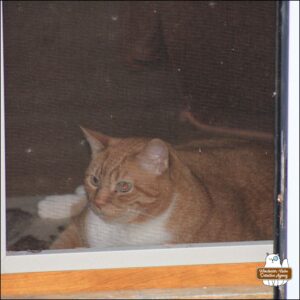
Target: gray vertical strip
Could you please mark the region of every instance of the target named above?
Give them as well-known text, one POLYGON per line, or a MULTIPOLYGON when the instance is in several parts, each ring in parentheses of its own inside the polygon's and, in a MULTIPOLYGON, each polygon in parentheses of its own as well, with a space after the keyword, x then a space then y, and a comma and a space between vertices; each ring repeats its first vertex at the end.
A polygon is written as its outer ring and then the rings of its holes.
MULTIPOLYGON (((287 193, 286 189, 287 183, 287 144, 288 92, 288 50, 289 28, 288 24, 289 14, 289 1, 278 1, 278 13, 277 20, 278 24, 277 53, 277 85, 278 89, 277 108, 276 119, 277 117, 276 150, 277 163, 276 166, 277 176, 276 185, 277 193, 275 194, 276 198, 275 211, 275 228, 274 249, 274 253, 279 253, 281 260, 285 259, 287 255, 287 193)), ((286 285, 282 285, 274 289, 274 299, 286 299, 286 285)))
POLYGON ((1 202, 1 261, 6 254, 6 216, 5 211, 6 199, 5 184, 6 186, 5 179, 5 121, 4 106, 5 108, 4 99, 5 90, 4 81, 4 48, 3 41, 4 43, 3 32, 3 3, 4 2, 0 1, 0 36, 1 70, 1 119, 1 166, 1 198, 0 196, 1 202))

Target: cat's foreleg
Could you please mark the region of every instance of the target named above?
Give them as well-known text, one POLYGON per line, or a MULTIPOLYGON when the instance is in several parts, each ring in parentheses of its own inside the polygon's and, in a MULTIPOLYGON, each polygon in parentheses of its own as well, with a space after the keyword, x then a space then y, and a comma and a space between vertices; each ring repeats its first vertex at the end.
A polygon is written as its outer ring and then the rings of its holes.
POLYGON ((79 231, 77 227, 74 223, 71 223, 66 229, 66 230, 61 233, 58 237, 52 244, 49 249, 53 250, 57 249, 70 249, 86 247, 81 237, 80 236, 79 231))

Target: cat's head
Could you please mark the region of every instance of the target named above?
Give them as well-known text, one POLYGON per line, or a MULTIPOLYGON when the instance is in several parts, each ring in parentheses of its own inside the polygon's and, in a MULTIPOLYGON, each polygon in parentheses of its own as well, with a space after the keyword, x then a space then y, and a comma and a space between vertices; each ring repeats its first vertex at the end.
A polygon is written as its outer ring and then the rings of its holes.
POLYGON ((91 161, 86 173, 85 180, 85 187, 91 207, 103 220, 125 223, 146 221, 159 215, 169 206, 174 192, 174 186, 170 174, 170 156, 169 145, 159 139, 150 139, 130 138, 122 139, 109 137, 100 133, 82 128, 86 138, 89 143, 92 152, 91 161))

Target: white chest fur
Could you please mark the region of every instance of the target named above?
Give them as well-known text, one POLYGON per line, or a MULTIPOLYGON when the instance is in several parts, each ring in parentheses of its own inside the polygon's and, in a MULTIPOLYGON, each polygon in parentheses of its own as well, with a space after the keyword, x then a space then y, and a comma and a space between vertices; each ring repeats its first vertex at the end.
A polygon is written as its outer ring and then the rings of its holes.
POLYGON ((170 242, 171 238, 171 233, 167 231, 166 224, 171 213, 174 203, 166 210, 166 211, 159 216, 147 222, 139 224, 111 224, 105 222, 91 210, 89 210, 86 220, 86 225, 85 223, 87 241, 90 247, 107 247, 114 246, 137 245, 157 245, 170 242))

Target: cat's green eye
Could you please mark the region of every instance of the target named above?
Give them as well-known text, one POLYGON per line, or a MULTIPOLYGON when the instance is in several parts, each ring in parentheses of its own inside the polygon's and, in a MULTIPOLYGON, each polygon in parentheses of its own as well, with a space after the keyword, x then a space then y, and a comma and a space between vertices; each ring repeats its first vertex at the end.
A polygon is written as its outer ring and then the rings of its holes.
POLYGON ((93 175, 90 176, 90 181, 93 186, 98 187, 100 186, 100 180, 97 176, 93 175))
POLYGON ((120 193, 126 193, 130 191, 131 191, 132 187, 133 187, 132 183, 131 183, 127 181, 121 181, 117 183, 116 187, 116 191, 120 193))

